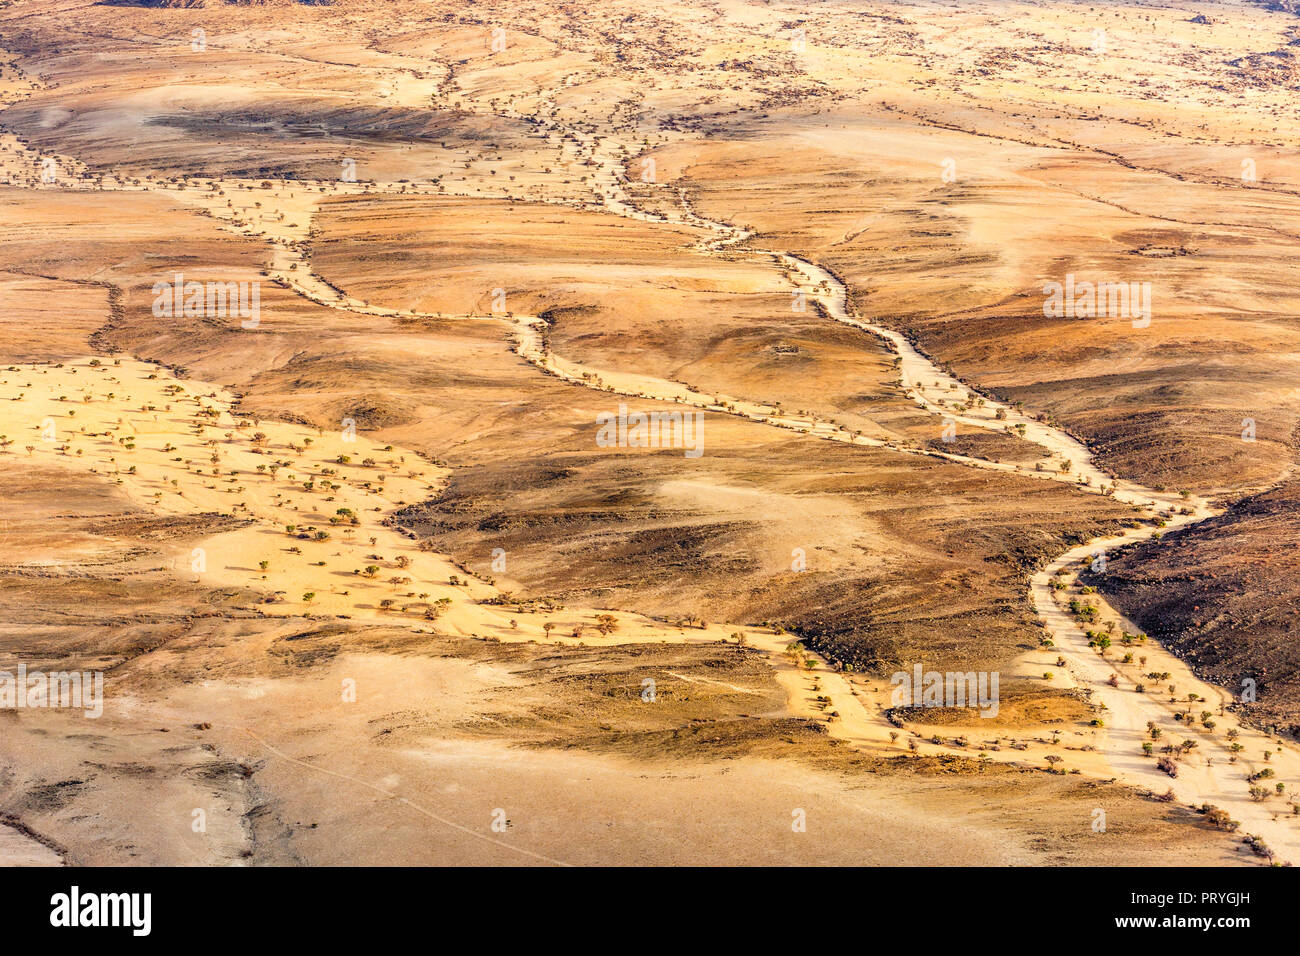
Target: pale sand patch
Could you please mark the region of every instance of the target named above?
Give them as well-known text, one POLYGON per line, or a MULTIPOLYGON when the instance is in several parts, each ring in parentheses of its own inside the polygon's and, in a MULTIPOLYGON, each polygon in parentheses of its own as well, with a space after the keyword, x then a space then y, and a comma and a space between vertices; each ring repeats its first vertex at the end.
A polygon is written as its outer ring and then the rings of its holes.
POLYGON ((449 557, 420 549, 409 535, 386 522, 393 510, 438 494, 447 473, 413 452, 381 446, 348 428, 318 432, 279 422, 254 421, 230 414, 229 397, 219 386, 176 379, 160 368, 125 358, 93 367, 83 358, 61 366, 23 366, 0 374, 0 434, 11 436, 3 464, 19 468, 28 459, 88 470, 116 483, 147 510, 169 514, 220 513, 250 521, 249 527, 211 537, 196 546, 164 546, 176 571, 212 585, 248 587, 267 595, 257 609, 266 615, 319 613, 388 622, 436 620, 441 631, 513 641, 546 640, 552 637, 570 642, 599 640, 599 616, 607 613, 619 641, 726 640, 737 630, 722 623, 686 629, 625 612, 583 608, 518 607, 484 602, 502 600, 499 589, 461 569, 449 557))
POLYGON ((0 867, 42 867, 63 866, 63 861, 57 852, 11 826, 0 823, 0 867))

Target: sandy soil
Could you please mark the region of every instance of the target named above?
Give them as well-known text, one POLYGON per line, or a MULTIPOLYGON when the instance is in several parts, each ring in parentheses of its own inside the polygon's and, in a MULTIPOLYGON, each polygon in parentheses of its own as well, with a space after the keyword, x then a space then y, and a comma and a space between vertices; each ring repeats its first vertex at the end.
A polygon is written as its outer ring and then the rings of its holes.
MULTIPOLYGON (((1048 4, 907 7, 851 24, 832 9, 786 14, 735 1, 705 11, 683 4, 605 34, 541 3, 502 48, 476 14, 367 32, 327 9, 305 9, 295 27, 258 40, 264 10, 212 42, 212 59, 187 55, 192 13, 122 10, 93 25, 67 0, 39 0, 62 39, 112 48, 101 69, 47 54, 47 25, 2 34, 0 182, 70 236, 107 193, 203 218, 303 312, 251 346, 190 345, 139 325, 141 293, 160 254, 138 222, 118 240, 132 261, 30 248, 0 291, 20 300, 59 280, 76 282, 78 316, 107 294, 107 316, 80 347, 25 346, 0 378, 0 466, 12 480, 57 469, 117 493, 138 514, 217 530, 170 534, 132 554, 187 594, 208 593, 220 633, 191 631, 124 658, 104 729, 84 736, 64 716, 22 715, 8 752, 16 827, 0 827, 0 857, 17 862, 533 862, 897 862, 910 845, 928 848, 909 862, 1042 862, 1021 813, 1070 833, 1098 787, 1118 806, 1171 789, 1173 805, 1142 803, 1130 854, 1150 852, 1181 826, 1185 858, 1218 858, 1225 833, 1189 824, 1188 806, 1216 805, 1288 863, 1299 848, 1288 788, 1300 770, 1300 749, 1243 724, 1228 698, 1151 639, 1098 653, 1068 602, 1092 603, 1093 627, 1138 630, 1073 577, 1081 561, 1222 514, 1222 499, 1273 483, 1289 453, 1287 416, 1262 417, 1259 454, 1201 454, 1196 442, 1255 407, 1237 397, 1207 411, 1215 376, 1181 387, 1188 364, 1231 340, 1220 371, 1275 395, 1296 371, 1280 272, 1294 234, 1253 192, 1290 209, 1300 175, 1290 154, 1279 56, 1294 33, 1278 13, 1245 7, 1200 26, 1178 12, 1115 4, 1093 13, 1115 55, 1090 53, 1071 11, 1048 4), (1000 721, 890 714, 888 684, 814 654, 779 627, 703 622, 688 600, 671 616, 519 595, 515 581, 471 569, 395 516, 448 496, 458 469, 390 437, 257 415, 239 392, 139 357, 204 361, 266 401, 259 376, 301 374, 312 321, 346 323, 345 362, 410 348, 415 327, 504 373, 491 340, 506 340, 529 379, 524 405, 547 384, 706 411, 729 443, 740 429, 877 452, 1003 481, 1009 497, 1038 482, 1132 510, 1132 528, 1075 544, 1032 574, 1026 598, 1045 640, 1014 663, 1017 686, 1000 721), (642 297, 596 293, 609 319, 565 319, 566 295, 624 281, 639 265, 574 264, 561 280, 533 262, 529 312, 481 306, 481 289, 433 299, 443 312, 389 306, 393 276, 355 290, 314 264, 324 218, 368 202, 442 198, 551 207, 646 229, 635 240, 690 243, 664 293, 642 264, 642 297), (860 351, 882 408, 842 421, 835 400, 795 412, 748 382, 666 354, 644 364, 601 339, 699 291, 715 309, 729 296, 805 297, 816 320, 871 340, 860 351), (1179 304, 1150 338, 998 325, 1042 276, 1060 268, 1116 270, 1140 258, 1179 304), (569 687, 632 654, 665 655, 661 677, 683 701, 697 694, 731 722, 796 720, 755 730, 737 763, 704 750, 668 771, 654 761, 719 717, 682 711, 649 742, 619 737, 601 707, 569 687), (917 778, 893 779, 890 763, 955 769, 1008 801, 973 828, 954 827, 974 804, 917 778), (479 698, 522 697, 553 656, 566 681, 493 713, 479 698), (160 827, 146 834, 131 809, 158 768, 160 827), (1159 431, 1159 463, 1147 463, 1128 420, 1139 413, 1159 431), (759 660, 785 701, 760 679, 691 654, 759 660), (352 711, 336 712, 339 683, 382 689, 352 711), (802 763, 784 760, 777 742, 824 731, 802 763), (1176 778, 1155 768, 1173 734, 1197 743, 1176 753, 1176 778), (1266 172, 1258 187, 1236 174, 1243 143, 1266 172), (800 842, 791 809, 834 824, 800 842), (84 814, 89 767, 105 775, 97 813, 84 814), (212 810, 207 834, 180 826, 196 806, 212 810), (1152 213, 1174 180, 1183 184, 1166 216, 1152 213), (28 817, 68 838, 28 837, 28 817), (518 824, 484 828, 506 802, 518 824), (134 355, 105 347, 115 334, 132 335, 134 355), (1112 384, 1117 401, 1089 399, 1099 380, 1112 384), (840 192, 845 181, 868 197, 863 210, 840 192), (935 182, 940 159, 966 178, 935 182), (1220 210, 1221 188, 1251 209, 1220 210), (600 793, 598 825, 579 795, 600 793), (1211 289, 1197 271, 1239 278, 1211 289), (870 786, 845 782, 867 760, 870 786)), ((665 479, 659 493, 706 516, 742 515, 771 490, 696 480, 665 479)), ((16 566, 25 587, 105 580, 63 557, 16 566)), ((826 505, 802 501, 787 520, 824 521, 826 505)), ((454 432, 453 448, 485 430, 477 418, 454 432)), ((1065 859, 1124 857, 1071 844, 1065 859)))

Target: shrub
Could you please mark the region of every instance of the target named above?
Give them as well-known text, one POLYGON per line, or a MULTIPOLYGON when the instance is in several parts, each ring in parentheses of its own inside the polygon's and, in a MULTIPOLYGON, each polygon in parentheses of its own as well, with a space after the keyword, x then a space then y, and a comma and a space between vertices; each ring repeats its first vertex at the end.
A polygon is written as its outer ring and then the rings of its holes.
POLYGON ((1206 822, 1214 828, 1230 832, 1237 829, 1238 823, 1231 819, 1227 811, 1207 803, 1198 809, 1206 818, 1206 822))

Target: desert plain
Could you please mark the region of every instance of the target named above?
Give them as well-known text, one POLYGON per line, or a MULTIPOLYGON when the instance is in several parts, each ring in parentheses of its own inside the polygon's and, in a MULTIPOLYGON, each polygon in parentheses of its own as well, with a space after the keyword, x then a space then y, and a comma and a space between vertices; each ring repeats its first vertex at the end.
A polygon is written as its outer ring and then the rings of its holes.
POLYGON ((1300 861, 1300 650, 1297 646, 1300 172, 1300 11, 1288 2, 854 1, 637 3, 145 0, 3 0, 0 19, 0 861, 8 865, 1269 865, 1300 861), (100 712, 6 701, 3 677, 17 672, 101 675, 100 712), (898 698, 908 678, 927 673, 968 676, 988 699, 898 698))

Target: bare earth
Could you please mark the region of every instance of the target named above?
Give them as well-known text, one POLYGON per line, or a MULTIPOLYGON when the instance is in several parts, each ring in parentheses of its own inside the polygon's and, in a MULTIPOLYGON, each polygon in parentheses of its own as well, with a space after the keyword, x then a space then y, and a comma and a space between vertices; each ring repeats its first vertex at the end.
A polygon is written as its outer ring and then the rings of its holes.
POLYGON ((1294 653, 1292 509, 1300 373, 1295 92, 1300 18, 1255 4, 893 3, 560 6, 340 0, 333 5, 29 2, 0 10, 0 670, 103 672, 103 716, 68 708, 0 708, 0 860, 10 864, 728 864, 1243 865, 1300 861, 1299 659, 1294 653), (1000 675, 998 711, 898 706, 891 677, 914 668, 1000 675), (1150 282, 1151 316, 1045 316, 1044 282, 1150 282), (701 447, 609 447, 597 422, 620 409, 699 417, 701 447), (257 286, 258 312, 157 307, 176 278, 257 286))

